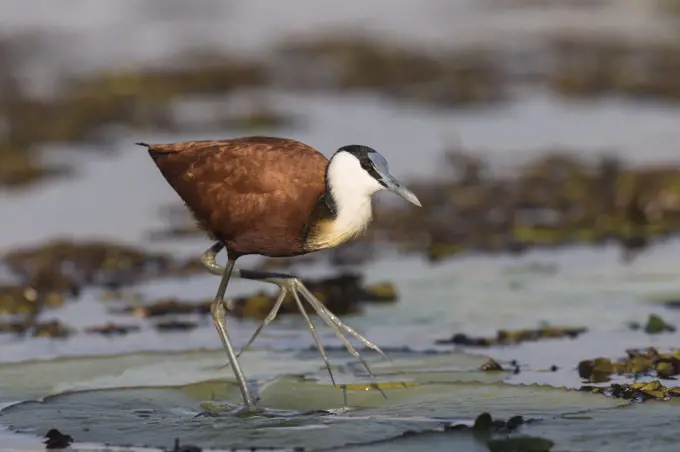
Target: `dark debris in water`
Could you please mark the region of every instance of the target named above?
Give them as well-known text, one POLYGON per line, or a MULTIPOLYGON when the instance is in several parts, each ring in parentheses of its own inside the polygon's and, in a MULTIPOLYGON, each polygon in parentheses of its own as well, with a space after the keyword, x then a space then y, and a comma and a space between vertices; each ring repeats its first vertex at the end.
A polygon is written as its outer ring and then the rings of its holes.
POLYGON ((173 449, 170 449, 166 452, 202 452, 202 448, 198 447, 199 446, 188 445, 184 445, 180 446, 180 442, 179 438, 176 438, 175 441, 173 449))
POLYGON ((522 416, 513 416, 506 420, 494 419, 486 412, 479 415, 471 426, 466 423, 456 422, 444 425, 434 429, 422 430, 408 430, 395 437, 368 443, 364 443, 360 445, 371 445, 381 443, 389 443, 407 438, 417 438, 435 434, 471 434, 477 442, 486 445, 491 451, 548 452, 554 444, 552 441, 542 438, 518 435, 520 429, 523 425, 535 422, 535 419, 526 419, 522 416))
POLYGON ((85 331, 86 333, 95 334, 99 334, 105 336, 118 336, 125 335, 132 332, 136 332, 140 330, 140 327, 136 325, 129 325, 115 324, 110 322, 104 325, 94 326, 86 328, 85 331))
POLYGON ((504 370, 501 364, 499 363, 495 360, 491 358, 490 357, 487 361, 480 366, 480 370, 487 372, 502 371, 504 370))
POLYGON ((486 431, 498 433, 509 433, 517 430, 520 426, 525 424, 525 419, 521 416, 514 416, 506 420, 493 420, 492 416, 488 413, 481 413, 476 419, 472 428, 474 431, 486 431))
POLYGON ((449 344, 460 345, 475 347, 486 347, 500 345, 511 345, 529 341, 536 341, 544 339, 565 338, 575 338, 588 330, 584 327, 569 327, 547 326, 535 329, 509 330, 498 330, 496 337, 472 337, 462 333, 456 334, 449 339, 436 340, 436 344, 445 345, 449 344))
POLYGON ((125 307, 117 312, 122 313, 130 313, 138 317, 145 318, 150 318, 171 315, 195 314, 206 315, 210 314, 210 307, 212 300, 208 299, 197 302, 183 301, 175 299, 161 299, 150 304, 125 307))
MULTIPOLYGON (((522 416, 515 416, 511 417, 506 420, 494 420, 489 413, 482 413, 477 417, 471 430, 477 439, 485 442, 490 451, 509 452, 509 451, 526 452, 548 452, 555 444, 551 441, 543 438, 526 436, 509 436, 514 433, 522 426, 536 420, 530 419, 526 419, 522 416), (492 435, 507 435, 504 437, 492 436, 492 435)), ((452 428, 460 430, 460 426, 452 428)))
POLYGON ((44 442, 46 449, 66 449, 73 443, 73 439, 70 435, 66 435, 62 433, 58 430, 53 428, 47 432, 45 436, 46 440, 44 442))
POLYGON ((680 374, 680 349, 667 353, 659 353, 655 348, 651 347, 645 350, 628 350, 625 358, 615 361, 603 357, 581 361, 578 366, 579 376, 583 379, 594 383, 608 382, 612 375, 625 375, 631 377, 642 375, 666 379, 673 379, 680 374))
POLYGON ((169 332, 186 331, 190 331, 198 327, 198 325, 196 322, 177 320, 165 320, 155 324, 155 328, 160 332, 169 332))

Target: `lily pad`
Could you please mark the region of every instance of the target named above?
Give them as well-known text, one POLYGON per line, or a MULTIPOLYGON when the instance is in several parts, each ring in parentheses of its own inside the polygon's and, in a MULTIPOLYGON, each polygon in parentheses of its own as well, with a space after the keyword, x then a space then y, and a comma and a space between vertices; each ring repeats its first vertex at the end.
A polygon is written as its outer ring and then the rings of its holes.
MULTIPOLYGON (((602 433, 586 425, 604 422, 611 426, 606 435, 612 445, 619 444, 617 434, 638 431, 640 422, 654 425, 676 411, 658 412, 660 406, 668 406, 673 403, 627 406, 627 402, 580 391, 533 386, 509 385, 482 378, 504 373, 480 371, 479 366, 484 358, 458 354, 402 356, 392 364, 375 364, 376 380, 354 377, 342 387, 335 387, 319 377, 323 373, 319 366, 300 367, 301 374, 259 380, 260 406, 285 412, 287 416, 253 416, 245 418, 217 413, 204 417, 206 406, 238 402, 238 389, 220 377, 231 374, 215 365, 222 353, 202 352, 137 354, 85 359, 58 360, 0 366, 0 397, 6 401, 21 395, 25 402, 12 404, 2 411, 0 421, 16 432, 39 436, 54 428, 73 437, 75 447, 84 442, 171 447, 177 436, 185 443, 205 447, 302 447, 311 449, 348 446, 356 450, 381 450, 408 449, 418 435, 421 446, 433 450, 488 450, 488 440, 497 448, 508 434, 480 438, 469 431, 450 427, 472 424, 481 412, 491 413, 494 419, 509 419, 518 415, 530 421, 517 426, 510 438, 540 437, 543 445, 552 442, 562 449, 596 439, 597 450, 618 450, 602 446, 602 433), (372 388, 373 384, 381 386, 388 399, 372 388)), ((252 371, 259 362, 271 360, 267 365, 275 368, 276 352, 259 352, 243 355, 244 367, 252 371)), ((662 436, 640 435, 646 441, 655 436, 661 442, 676 434, 671 429, 662 436)), ((353 375, 348 366, 341 366, 347 374, 353 375)))

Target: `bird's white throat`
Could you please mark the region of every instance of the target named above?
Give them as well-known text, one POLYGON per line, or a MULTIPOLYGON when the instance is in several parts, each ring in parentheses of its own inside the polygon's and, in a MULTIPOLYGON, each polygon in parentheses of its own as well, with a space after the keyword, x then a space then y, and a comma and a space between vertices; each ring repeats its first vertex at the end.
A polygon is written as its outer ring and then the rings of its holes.
POLYGON ((335 246, 363 232, 372 219, 372 209, 371 196, 376 192, 383 189, 382 185, 361 167, 359 160, 353 155, 347 152, 342 151, 335 154, 330 160, 327 172, 327 186, 335 204, 337 215, 324 239, 328 246, 335 246))

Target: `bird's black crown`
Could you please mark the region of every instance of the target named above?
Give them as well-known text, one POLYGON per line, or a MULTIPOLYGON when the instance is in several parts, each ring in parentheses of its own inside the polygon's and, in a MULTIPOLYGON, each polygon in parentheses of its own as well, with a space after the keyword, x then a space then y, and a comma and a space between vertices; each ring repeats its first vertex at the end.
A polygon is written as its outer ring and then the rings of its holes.
POLYGON ((342 151, 347 152, 352 154, 356 157, 360 159, 367 156, 370 153, 375 153, 375 150, 367 146, 362 145, 352 144, 353 145, 348 145, 340 148, 338 151, 342 151))

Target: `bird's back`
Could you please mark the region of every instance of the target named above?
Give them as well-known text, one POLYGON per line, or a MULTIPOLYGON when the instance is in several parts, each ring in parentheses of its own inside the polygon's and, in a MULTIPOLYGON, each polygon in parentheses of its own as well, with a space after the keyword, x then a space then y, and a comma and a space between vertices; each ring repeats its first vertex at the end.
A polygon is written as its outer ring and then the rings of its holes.
POLYGON ((231 255, 260 254, 271 256, 289 256, 303 253, 303 241, 307 223, 325 188, 325 170, 329 160, 313 148, 296 140, 272 137, 246 137, 234 139, 211 141, 193 141, 154 145, 144 144, 164 177, 186 204, 202 228, 215 239, 225 243, 231 255))

